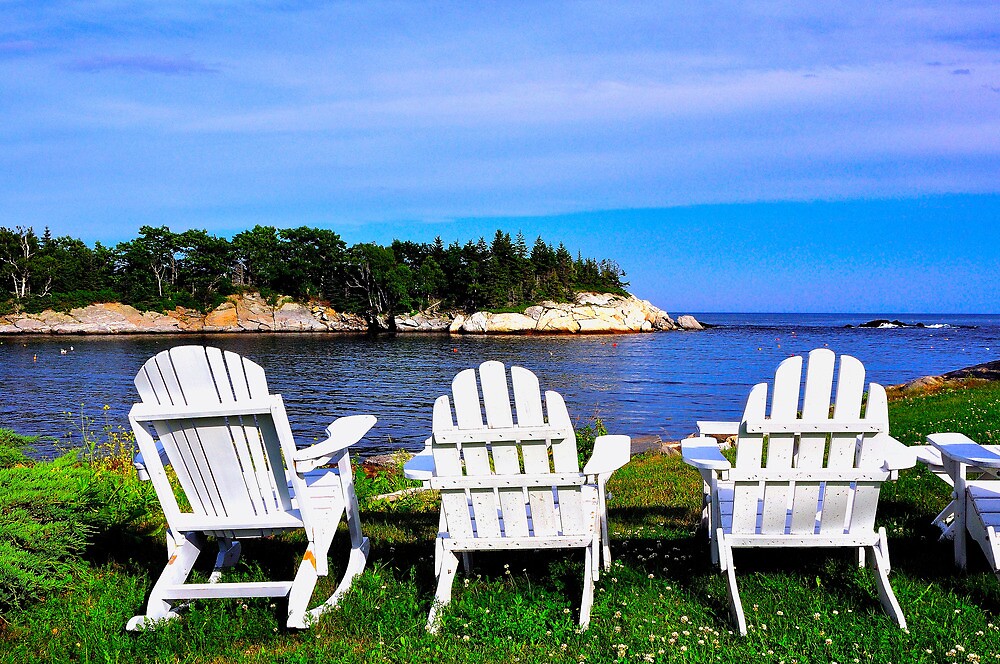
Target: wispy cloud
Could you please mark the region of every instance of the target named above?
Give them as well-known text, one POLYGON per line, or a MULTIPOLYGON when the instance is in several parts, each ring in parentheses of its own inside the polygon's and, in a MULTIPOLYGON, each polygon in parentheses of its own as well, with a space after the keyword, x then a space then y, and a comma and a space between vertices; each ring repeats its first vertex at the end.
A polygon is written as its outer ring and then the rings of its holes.
POLYGON ((99 56, 91 58, 77 60, 68 65, 71 70, 87 72, 119 71, 129 73, 148 73, 174 75, 217 74, 218 69, 205 63, 186 58, 176 58, 157 56, 132 55, 130 56, 99 56))
POLYGON ((5 54, 11 54, 28 53, 34 51, 38 48, 38 44, 34 41, 30 40, 10 40, 8 41, 0 41, 0 55, 5 54))

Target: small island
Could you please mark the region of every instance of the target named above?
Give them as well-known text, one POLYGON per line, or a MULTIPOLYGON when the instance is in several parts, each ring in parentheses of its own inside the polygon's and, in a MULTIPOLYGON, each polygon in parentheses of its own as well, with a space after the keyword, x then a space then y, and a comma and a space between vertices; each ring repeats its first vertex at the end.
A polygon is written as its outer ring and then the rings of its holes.
POLYGON ((305 227, 282 229, 260 225, 227 239, 197 229, 175 234, 167 227, 142 226, 137 238, 108 248, 98 242, 92 247, 77 238, 35 234, 33 228, 0 228, 0 283, 14 287, 0 298, 0 334, 90 334, 284 332, 511 334, 573 334, 647 332, 661 330, 700 330, 704 327, 690 315, 672 319, 667 313, 625 291, 624 273, 614 260, 574 257, 561 242, 555 247, 538 236, 530 250, 524 237, 497 230, 492 241, 419 243, 395 240, 388 247, 364 242, 348 247, 333 230, 305 227))

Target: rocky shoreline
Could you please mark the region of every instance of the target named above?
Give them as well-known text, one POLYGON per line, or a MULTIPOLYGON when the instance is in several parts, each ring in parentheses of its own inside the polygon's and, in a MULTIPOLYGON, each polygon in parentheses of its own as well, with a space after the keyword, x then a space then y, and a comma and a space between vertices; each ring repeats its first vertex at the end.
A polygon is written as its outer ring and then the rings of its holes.
MULTIPOLYGON (((289 333, 367 333, 368 323, 361 315, 336 311, 322 304, 302 304, 287 298, 268 300, 256 294, 245 294, 231 297, 209 313, 179 307, 170 312, 143 312, 121 303, 103 303, 61 312, 47 310, 37 314, 22 313, 0 316, 0 335, 23 334, 88 335, 93 334, 166 334, 264 332, 289 333)), ((573 303, 542 302, 519 313, 461 312, 416 313, 395 317, 398 333, 507 334, 577 334, 650 332, 660 330, 700 330, 704 327, 691 316, 680 316, 676 320, 647 301, 631 296, 597 293, 580 293, 573 303)))
POLYGON ((944 373, 946 374, 924 376, 902 384, 886 387, 887 394, 890 399, 925 393, 935 392, 944 389, 952 389, 972 386, 988 382, 1000 381, 1000 360, 996 360, 944 373))

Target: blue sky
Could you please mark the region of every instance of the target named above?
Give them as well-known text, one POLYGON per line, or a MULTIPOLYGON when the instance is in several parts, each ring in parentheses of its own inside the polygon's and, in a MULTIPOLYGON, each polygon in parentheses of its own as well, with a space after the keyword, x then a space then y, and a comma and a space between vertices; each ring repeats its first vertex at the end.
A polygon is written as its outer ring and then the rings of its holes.
POLYGON ((565 242, 575 252, 619 260, 636 293, 671 311, 999 312, 1000 289, 1000 14, 994 2, 844 2, 812 8, 804 3, 663 3, 157 2, 0 2, 0 226, 29 225, 108 244, 132 237, 141 224, 204 229, 227 236, 255 224, 332 227, 349 242, 475 238, 499 228, 565 242))

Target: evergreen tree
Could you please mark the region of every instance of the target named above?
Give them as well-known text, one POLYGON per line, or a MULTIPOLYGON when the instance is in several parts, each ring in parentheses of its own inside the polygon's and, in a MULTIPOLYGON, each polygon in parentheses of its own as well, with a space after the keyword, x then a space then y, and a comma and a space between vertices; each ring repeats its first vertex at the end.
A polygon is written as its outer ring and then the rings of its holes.
POLYGON ((569 299, 572 295, 574 291, 575 277, 575 269, 574 262, 570 253, 563 243, 560 243, 555 253, 556 271, 557 282, 560 289, 559 297, 565 299, 569 299))

